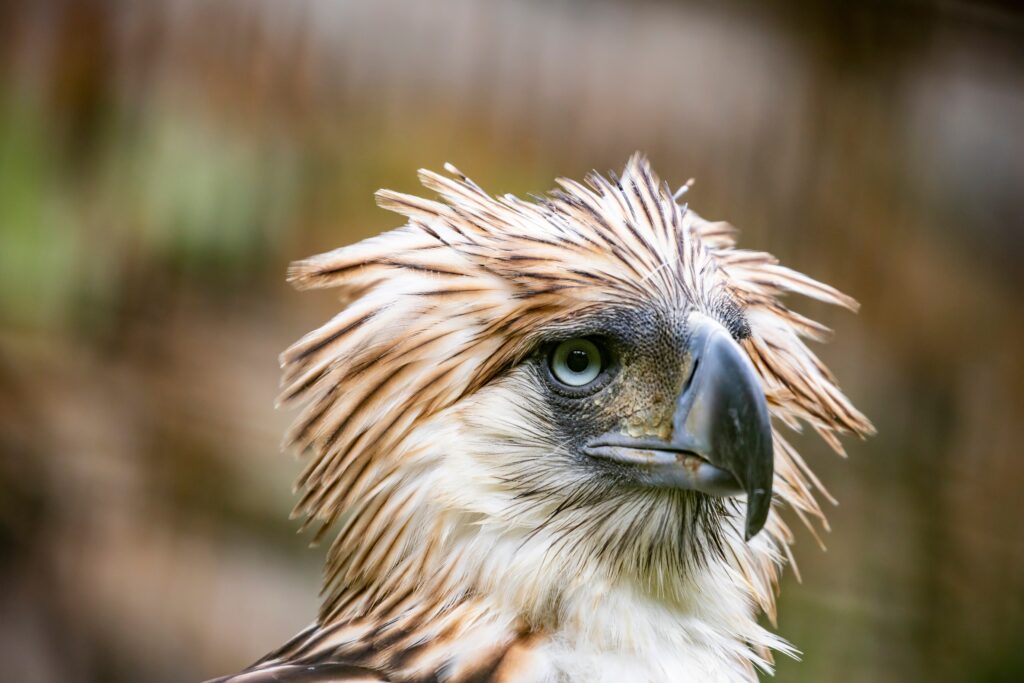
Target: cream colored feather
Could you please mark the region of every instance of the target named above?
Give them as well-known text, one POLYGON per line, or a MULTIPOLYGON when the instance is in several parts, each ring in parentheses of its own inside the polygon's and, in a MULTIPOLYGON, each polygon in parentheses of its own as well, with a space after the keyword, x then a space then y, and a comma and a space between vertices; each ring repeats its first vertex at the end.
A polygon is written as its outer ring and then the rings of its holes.
MULTIPOLYGON (((691 564, 676 557, 682 546, 631 554, 629 544, 655 544, 656 532, 629 515, 682 523, 638 500, 634 509, 620 500, 576 506, 556 496, 523 498, 526 478, 538 492, 570 487, 563 474, 545 466, 545 417, 529 407, 542 400, 514 370, 547 332, 610 306, 654 306, 669 312, 691 307, 713 318, 727 304, 740 310, 751 331, 742 344, 759 375, 777 425, 809 425, 840 454, 839 434, 869 435, 873 428, 840 391, 835 380, 802 340, 824 338, 829 330, 783 306, 781 297, 792 292, 856 311, 854 299, 777 263, 769 254, 736 249, 731 226, 704 220, 675 200, 641 156, 633 156, 620 177, 591 174, 585 184, 561 178, 559 190, 536 202, 490 195, 449 165, 449 177, 421 170, 422 183, 438 200, 380 190, 378 204, 405 217, 405 227, 295 264, 288 277, 298 288, 334 288, 345 308, 283 353, 283 403, 303 406, 285 441, 308 460, 298 481, 295 514, 318 526, 317 539, 337 528, 329 555, 319 622, 246 674, 286 675, 303 662, 341 680, 418 680, 422 678, 512 680, 755 680, 754 667, 770 668, 771 651, 791 648, 757 624, 758 610, 774 618, 778 573, 793 537, 775 510, 761 536, 746 544, 738 530, 726 523, 720 556, 691 564), (610 558, 602 549, 610 542, 624 546, 610 558)), ((789 506, 805 521, 825 518, 814 495, 823 485, 775 427, 775 486, 777 507, 789 506)), ((685 506, 675 516, 697 514, 685 506)))

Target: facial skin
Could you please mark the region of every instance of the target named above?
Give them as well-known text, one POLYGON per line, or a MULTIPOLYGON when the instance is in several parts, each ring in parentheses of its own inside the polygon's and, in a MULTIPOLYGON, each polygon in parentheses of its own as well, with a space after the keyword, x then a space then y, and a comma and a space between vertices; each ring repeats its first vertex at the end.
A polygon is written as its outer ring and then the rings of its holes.
MULTIPOLYGON (((673 571, 685 571, 685 565, 704 562, 710 553, 722 553, 721 533, 742 529, 743 506, 731 495, 744 492, 733 473, 711 465, 716 453, 693 453, 679 445, 687 428, 681 416, 688 392, 709 393, 704 386, 692 387, 702 351, 694 345, 710 332, 728 338, 727 329, 714 319, 690 311, 651 307, 638 308, 614 307, 549 330, 530 356, 481 391, 467 419, 467 430, 481 446, 476 458, 488 469, 493 482, 485 490, 501 492, 508 505, 498 513, 509 523, 552 532, 566 552, 588 545, 591 551, 580 556, 600 558, 614 567, 636 569, 660 561, 673 571), (559 378, 559 367, 566 374, 565 359, 555 362, 561 345, 600 350, 600 372, 580 387, 559 378), (714 479, 694 477, 698 467, 714 479), (667 478, 660 467, 680 473, 667 478)), ((597 360, 578 352, 575 359, 578 370, 597 360)), ((748 400, 765 401, 759 393, 748 400)))
POLYGON ((542 345, 528 362, 545 394, 545 401, 554 417, 559 435, 580 455, 587 442, 603 433, 616 430, 636 437, 652 436, 670 438, 675 401, 692 369, 692 359, 687 352, 685 343, 687 334, 685 318, 650 309, 622 309, 558 332, 557 338, 542 345), (551 371, 551 355, 561 341, 579 337, 591 339, 602 351, 603 368, 598 379, 584 387, 568 389, 551 371))

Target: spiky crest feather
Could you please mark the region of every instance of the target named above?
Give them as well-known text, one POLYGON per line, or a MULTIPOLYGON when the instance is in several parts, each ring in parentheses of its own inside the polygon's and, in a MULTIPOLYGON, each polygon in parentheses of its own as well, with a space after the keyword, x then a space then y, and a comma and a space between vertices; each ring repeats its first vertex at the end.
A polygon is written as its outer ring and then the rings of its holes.
MULTIPOLYGON (((531 203, 509 195, 494 198, 448 164, 452 178, 420 170, 422 185, 440 195, 437 201, 381 189, 377 204, 407 218, 405 227, 292 265, 288 277, 299 289, 334 288, 346 306, 340 314, 293 345, 281 357, 284 374, 281 402, 304 405, 285 442, 309 458, 296 484, 300 497, 294 513, 319 526, 316 539, 341 524, 329 554, 318 638, 368 613, 410 624, 432 619, 441 631, 451 605, 467 597, 444 593, 469 580, 464 575, 428 579, 453 529, 415 516, 430 494, 423 482, 446 434, 443 417, 531 351, 543 330, 611 304, 658 302, 667 307, 688 305, 711 311, 724 299, 739 307, 750 332, 741 343, 760 375, 773 417, 791 429, 807 422, 836 452, 843 453, 837 434, 868 435, 873 428, 838 389, 834 378, 803 341, 827 336, 827 328, 788 309, 780 299, 791 292, 856 311, 856 301, 832 288, 778 264, 770 254, 736 249, 731 226, 705 220, 675 200, 641 155, 633 156, 621 176, 590 174, 585 184, 559 178, 560 189, 531 203), (425 603, 411 597, 428 584, 443 597, 425 603)), ((732 553, 732 570, 753 603, 773 617, 779 546, 787 551, 793 536, 775 512, 766 528, 771 541, 732 553)), ((775 492, 810 526, 808 515, 825 520, 814 491, 827 493, 801 457, 775 429, 775 492)), ((752 644, 751 661, 771 660, 763 645, 752 644)))

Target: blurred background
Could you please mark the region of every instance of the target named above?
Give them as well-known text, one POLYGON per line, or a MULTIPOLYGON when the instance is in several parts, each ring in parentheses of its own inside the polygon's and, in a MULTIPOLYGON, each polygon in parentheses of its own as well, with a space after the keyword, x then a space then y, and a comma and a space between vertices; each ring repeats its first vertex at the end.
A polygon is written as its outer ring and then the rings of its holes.
POLYGON ((708 218, 729 220, 742 230, 741 245, 774 252, 786 263, 848 291, 864 304, 858 317, 797 301, 796 307, 836 328, 835 340, 819 351, 880 432, 841 461, 813 438, 798 439, 803 451, 837 499, 824 552, 801 526, 795 549, 804 582, 786 571, 778 630, 804 652, 803 661, 779 660, 780 681, 1024 681, 1024 304, 1024 15, 1010 3, 938 1, 856 3, 519 1, 41 0, 0 4, 0 660, 9 681, 188 681, 237 670, 287 638, 314 617, 323 549, 309 550, 288 516, 297 464, 277 449, 290 415, 274 412, 278 351, 337 309, 329 294, 297 294, 282 281, 287 262, 396 227, 400 220, 373 205, 377 187, 417 192, 415 169, 453 162, 492 192, 543 193, 558 176, 618 168, 639 148, 673 186, 696 177, 689 203, 708 218))

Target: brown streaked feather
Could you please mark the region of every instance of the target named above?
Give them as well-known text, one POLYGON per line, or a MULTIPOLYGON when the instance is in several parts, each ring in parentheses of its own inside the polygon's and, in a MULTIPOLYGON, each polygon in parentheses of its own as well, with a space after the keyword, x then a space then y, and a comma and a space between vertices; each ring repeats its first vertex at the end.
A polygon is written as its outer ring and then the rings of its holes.
MULTIPOLYGON (((834 431, 868 434, 871 426, 835 388, 834 379, 798 337, 821 338, 828 329, 783 307, 777 296, 796 293, 855 310, 855 300, 779 264, 770 255, 733 249, 734 228, 726 223, 705 221, 674 202, 643 160, 634 157, 620 179, 591 174, 586 185, 562 178, 559 191, 535 204, 509 197, 492 198, 452 167, 455 179, 423 170, 420 181, 440 195, 441 202, 384 190, 377 194, 379 205, 410 218, 410 226, 295 264, 289 278, 299 287, 333 287, 362 292, 362 300, 387 285, 390 313, 353 308, 298 342, 281 357, 288 381, 281 401, 308 401, 290 438, 300 449, 313 448, 314 459, 299 481, 302 496, 295 513, 331 523, 340 508, 360 509, 362 493, 378 485, 387 461, 401 453, 400 440, 416 425, 476 387, 528 347, 530 330, 602 302, 655 296, 678 297, 677 286, 694 302, 709 301, 719 286, 744 303, 748 315, 765 321, 747 347, 768 388, 785 389, 790 399, 772 406, 778 417, 808 421, 834 449, 834 431), (439 328, 463 340, 429 344, 422 339, 439 328), (380 419, 387 406, 398 419, 380 419), (457 318, 459 327, 444 329, 445 321, 457 318), (361 375, 358 385, 351 381, 356 367, 361 375), (471 309, 470 324, 459 308, 471 309), (344 395, 330 389, 348 385, 344 395)), ((783 450, 784 495, 802 510, 821 516, 812 494, 818 483, 783 450)))
MULTIPOLYGON (((711 312, 725 300, 742 309, 750 333, 740 343, 758 372, 776 423, 795 429, 806 423, 841 455, 838 434, 871 435, 873 426, 840 391, 833 376, 803 341, 827 339, 828 328, 785 307, 782 296, 796 294, 856 311, 858 304, 851 297, 779 264, 771 254, 735 249, 735 229, 727 223, 707 221, 677 202, 641 156, 632 157, 621 176, 589 174, 584 182, 559 178, 559 189, 531 203, 511 196, 492 197, 454 167, 445 165, 452 178, 423 169, 420 182, 439 197, 428 199, 387 190, 376 193, 378 205, 406 217, 407 225, 376 237, 293 264, 287 277, 299 289, 332 288, 339 293, 346 309, 281 354, 283 377, 280 403, 302 406, 285 442, 309 458, 296 484, 299 499, 293 513, 319 528, 316 539, 339 527, 329 551, 318 624, 254 667, 250 677, 223 680, 376 680, 429 680, 445 667, 444 650, 481 622, 480 605, 454 572, 457 559, 445 556, 447 571, 436 570, 448 527, 425 527, 412 513, 424 505, 438 452, 418 440, 446 438, 440 419, 532 350, 544 330, 605 307, 659 302, 673 309, 688 305, 711 312)), ((788 556, 793 533, 775 513, 764 528, 774 542, 761 556, 722 547, 757 607, 774 620, 780 545, 788 556)), ((828 528, 816 492, 834 502, 797 451, 775 430, 776 492, 813 533, 813 520, 828 528)), ((497 645, 462 663, 453 680, 506 680, 529 652, 529 629, 515 623, 497 645)), ((770 652, 757 645, 756 656, 770 662, 770 652)), ((625 537, 608 533, 606 545, 625 537)))

